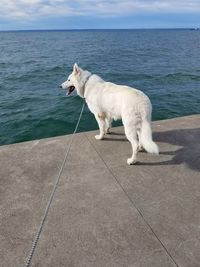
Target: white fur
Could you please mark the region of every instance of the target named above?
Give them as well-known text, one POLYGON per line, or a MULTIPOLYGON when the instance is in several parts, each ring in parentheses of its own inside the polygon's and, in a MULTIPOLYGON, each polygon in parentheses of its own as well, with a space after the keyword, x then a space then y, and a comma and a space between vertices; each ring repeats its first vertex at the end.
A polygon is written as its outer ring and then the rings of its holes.
POLYGON ((100 134, 94 137, 99 140, 103 139, 104 135, 109 132, 112 120, 122 119, 127 139, 129 140, 132 146, 132 156, 127 161, 128 164, 133 164, 137 161, 136 157, 137 151, 143 148, 148 152, 158 154, 159 150, 157 144, 152 140, 151 119, 152 106, 149 98, 142 92, 136 89, 127 86, 117 85, 113 83, 104 81, 103 79, 96 75, 92 75, 89 71, 82 70, 75 62, 72 74, 68 76, 68 80, 61 85, 62 89, 67 89, 68 87, 74 85, 79 96, 84 97, 90 110, 94 115, 99 126, 100 134))

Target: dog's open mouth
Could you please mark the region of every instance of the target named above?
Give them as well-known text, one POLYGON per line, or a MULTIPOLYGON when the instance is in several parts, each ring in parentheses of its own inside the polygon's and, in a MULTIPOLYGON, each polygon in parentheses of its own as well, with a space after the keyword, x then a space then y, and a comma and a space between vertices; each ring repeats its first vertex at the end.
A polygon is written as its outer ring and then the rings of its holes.
POLYGON ((75 89, 75 87, 73 86, 71 86, 67 88, 68 92, 67 90, 67 95, 70 95, 75 89))

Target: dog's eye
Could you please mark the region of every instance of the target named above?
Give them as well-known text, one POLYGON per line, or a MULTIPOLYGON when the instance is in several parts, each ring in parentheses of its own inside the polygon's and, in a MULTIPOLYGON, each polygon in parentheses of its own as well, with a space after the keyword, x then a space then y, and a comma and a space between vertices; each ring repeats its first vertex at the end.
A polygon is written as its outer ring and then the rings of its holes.
POLYGON ((68 83, 70 80, 71 79, 68 79, 68 83))

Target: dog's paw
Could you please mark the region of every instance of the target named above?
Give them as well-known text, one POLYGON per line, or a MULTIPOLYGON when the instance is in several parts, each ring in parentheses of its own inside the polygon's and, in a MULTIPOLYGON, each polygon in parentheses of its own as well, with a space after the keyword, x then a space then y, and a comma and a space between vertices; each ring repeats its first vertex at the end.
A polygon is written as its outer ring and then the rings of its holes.
POLYGON ((101 135, 96 135, 95 138, 97 140, 102 140, 103 138, 103 136, 101 135))
POLYGON ((136 159, 128 158, 127 160, 127 164, 130 165, 132 165, 136 163, 138 161, 136 159))

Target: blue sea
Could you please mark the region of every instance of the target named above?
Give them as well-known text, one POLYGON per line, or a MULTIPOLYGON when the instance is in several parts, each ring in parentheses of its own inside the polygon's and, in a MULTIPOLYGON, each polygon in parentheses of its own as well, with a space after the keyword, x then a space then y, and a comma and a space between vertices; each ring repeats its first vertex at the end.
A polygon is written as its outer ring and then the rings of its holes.
MULTIPOLYGON (((153 120, 158 120, 200 113, 200 31, 187 30, 103 30, 49 31, 34 31, 0 32, 0 145, 73 133, 82 104, 82 99, 75 95, 67 97, 64 90, 59 89, 59 85, 65 80, 72 70, 72 65, 76 62, 83 68, 99 75, 104 79, 115 83, 129 85, 144 91, 151 99, 153 106, 153 120)), ((79 131, 85 131, 97 129, 97 123, 92 115, 86 107, 80 124, 79 131)))

